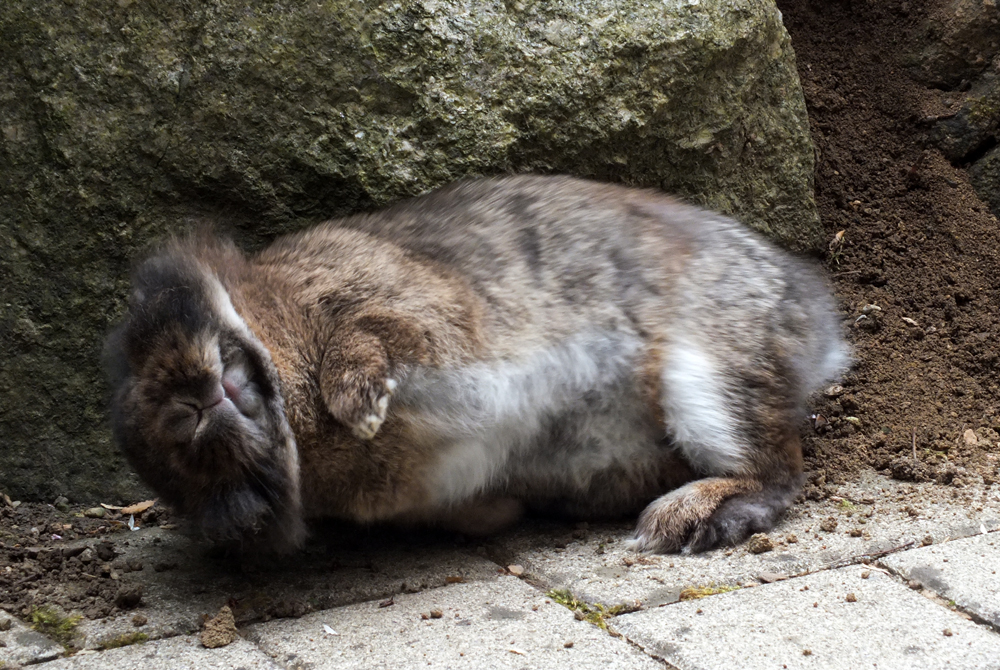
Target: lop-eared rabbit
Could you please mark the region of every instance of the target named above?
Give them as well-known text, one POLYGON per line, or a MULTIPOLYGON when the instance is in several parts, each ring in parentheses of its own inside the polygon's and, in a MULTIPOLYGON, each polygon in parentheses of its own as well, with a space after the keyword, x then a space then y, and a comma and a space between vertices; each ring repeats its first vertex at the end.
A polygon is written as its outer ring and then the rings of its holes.
POLYGON ((641 513, 632 544, 640 552, 701 551, 771 529, 799 492, 803 468, 799 432, 807 396, 842 370, 849 360, 829 289, 817 271, 731 219, 683 204, 659 193, 563 177, 520 176, 462 182, 379 212, 340 219, 282 238, 250 257, 229 242, 202 233, 169 242, 135 269, 127 317, 109 340, 115 438, 145 482, 213 538, 282 551, 301 546, 309 517, 436 524, 472 533, 492 533, 530 507, 594 519, 641 513))

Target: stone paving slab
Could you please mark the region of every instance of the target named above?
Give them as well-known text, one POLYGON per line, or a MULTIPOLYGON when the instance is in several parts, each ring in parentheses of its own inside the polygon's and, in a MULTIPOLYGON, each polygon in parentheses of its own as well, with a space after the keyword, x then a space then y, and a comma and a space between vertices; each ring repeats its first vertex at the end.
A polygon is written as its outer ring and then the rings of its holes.
POLYGON ((1000 533, 990 533, 938 545, 931 546, 888 557, 881 563, 906 579, 915 581, 946 599, 952 601, 961 608, 1000 629, 1000 533))
POLYGON ((566 588, 584 600, 609 604, 638 602, 648 607, 677 601, 683 588, 717 585, 743 585, 835 567, 904 546, 918 547, 928 538, 935 543, 979 533, 982 526, 990 530, 1000 528, 1000 487, 966 490, 932 484, 905 484, 871 473, 836 489, 836 497, 818 502, 807 501, 795 506, 770 536, 774 549, 757 555, 750 552, 747 544, 697 555, 638 555, 625 548, 625 541, 631 536, 633 524, 590 524, 586 531, 577 530, 574 537, 572 526, 549 523, 526 525, 505 536, 485 543, 487 554, 501 565, 522 565, 530 578, 547 587, 566 588))
POLYGON ((572 668, 576 670, 636 669, 660 670, 664 667, 625 641, 615 638, 591 623, 577 620, 570 610, 549 600, 544 594, 513 577, 500 577, 493 581, 456 585, 412 595, 397 595, 392 606, 380 607, 378 602, 358 604, 308 615, 300 619, 276 621, 250 626, 246 635, 288 668, 410 668, 531 669, 572 668), (441 618, 428 618, 435 609, 441 618))
POLYGON ((214 649, 203 648, 195 636, 185 636, 133 645, 101 652, 82 653, 39 666, 39 670, 230 670, 238 668, 245 670, 280 670, 280 666, 252 644, 244 640, 239 640, 225 647, 214 649))
POLYGON ((866 668, 909 670, 950 668, 995 670, 1000 667, 1000 636, 921 595, 881 571, 863 566, 851 566, 772 584, 745 589, 625 615, 613 619, 612 627, 648 652, 683 670, 815 668, 825 670, 855 670, 866 668), (848 594, 854 594, 856 601, 850 603, 848 594))
POLYGON ((388 530, 372 534, 355 528, 343 530, 333 525, 317 527, 318 534, 327 531, 332 535, 314 539, 301 554, 244 565, 208 552, 205 544, 192 540, 179 531, 154 528, 112 537, 118 553, 113 565, 143 564, 140 571, 121 570, 116 582, 123 585, 136 584, 143 586, 142 604, 134 610, 124 610, 102 620, 83 620, 78 629, 83 637, 83 648, 94 649, 120 635, 141 631, 153 639, 197 632, 203 614, 215 615, 221 606, 231 601, 238 624, 298 614, 440 586, 457 579, 472 581, 495 577, 498 567, 487 559, 456 547, 454 540, 431 535, 421 539, 388 530), (137 628, 132 622, 137 613, 147 618, 147 624, 137 628))
POLYGON ((0 642, 5 646, 0 646, 0 668, 9 665, 36 663, 57 658, 64 652, 63 646, 35 631, 5 611, 0 610, 0 623, 6 628, 8 619, 10 628, 5 631, 0 631, 0 642))

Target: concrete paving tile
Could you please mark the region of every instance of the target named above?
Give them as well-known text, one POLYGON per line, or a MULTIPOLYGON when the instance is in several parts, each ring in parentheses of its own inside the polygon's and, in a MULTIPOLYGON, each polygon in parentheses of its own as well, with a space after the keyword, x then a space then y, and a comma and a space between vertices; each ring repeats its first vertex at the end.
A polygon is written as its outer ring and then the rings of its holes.
POLYGON ((239 668, 246 670, 279 670, 280 666, 252 644, 244 640, 239 640, 225 647, 214 649, 203 648, 195 636, 185 636, 133 645, 101 652, 82 653, 39 666, 39 670, 228 670, 239 668))
POLYGON ((528 576, 549 587, 569 589, 584 600, 609 604, 638 602, 647 607, 677 601, 681 591, 689 587, 715 585, 740 585, 844 565, 862 556, 889 550, 911 542, 918 547, 929 535, 934 542, 977 534, 981 527, 1000 529, 1000 487, 958 490, 944 485, 902 483, 871 473, 836 488, 836 497, 817 502, 807 501, 795 506, 771 534, 774 550, 759 554, 750 553, 746 544, 693 556, 679 555, 649 556, 635 554, 624 547, 633 529, 633 521, 617 524, 590 524, 586 531, 574 530, 571 524, 540 523, 525 525, 505 536, 484 543, 487 555, 502 565, 516 564, 524 567, 528 576))
POLYGON ((0 669, 6 665, 23 665, 55 659, 65 652, 62 645, 35 631, 10 614, 0 609, 0 623, 5 629, 9 620, 9 629, 0 632, 0 669))
POLYGON ((572 611, 547 599, 544 594, 513 577, 500 577, 493 581, 455 585, 411 595, 396 596, 393 605, 380 608, 377 602, 363 603, 311 614, 297 620, 283 620, 250 626, 246 635, 282 664, 290 668, 434 668, 471 668, 476 670, 572 667, 577 670, 622 668, 660 670, 664 667, 622 639, 617 639, 589 622, 576 620, 572 611))
POLYGON ((1000 669, 1000 636, 919 594, 877 569, 853 566, 624 615, 612 620, 612 627, 647 651, 683 670, 810 668, 826 670, 858 670, 862 668, 910 670, 950 668, 970 669, 1000 669))
POLYGON ((946 599, 953 601, 961 608, 1000 629, 1000 533, 990 533, 901 553, 887 557, 881 563, 906 579, 915 581, 946 599))
POLYGON ((123 585, 143 585, 143 600, 137 609, 118 611, 103 619, 82 621, 78 629, 84 638, 83 648, 96 649, 117 636, 139 631, 154 639, 197 632, 202 614, 216 614, 221 606, 231 601, 238 624, 278 617, 299 616, 307 612, 437 587, 457 578, 468 582, 496 576, 497 565, 456 545, 454 537, 326 526, 317 528, 317 533, 329 532, 310 541, 305 550, 292 556, 241 564, 214 554, 204 545, 175 530, 155 528, 112 536, 118 553, 113 565, 143 564, 140 571, 116 570, 113 589, 123 585), (137 613, 147 618, 147 624, 137 628, 132 621, 137 613))

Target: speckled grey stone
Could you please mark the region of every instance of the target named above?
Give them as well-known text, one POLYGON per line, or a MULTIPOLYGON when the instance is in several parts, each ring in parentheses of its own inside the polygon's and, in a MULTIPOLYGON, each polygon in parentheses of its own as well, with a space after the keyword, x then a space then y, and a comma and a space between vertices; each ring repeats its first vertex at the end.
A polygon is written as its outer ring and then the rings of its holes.
POLYGON ((314 529, 316 535, 302 552, 278 559, 244 563, 212 555, 204 544, 192 540, 179 530, 153 528, 110 536, 120 559, 142 561, 143 570, 118 574, 118 583, 143 585, 143 603, 138 609, 119 612, 105 619, 80 621, 79 630, 84 639, 83 647, 93 649, 122 634, 141 632, 153 639, 197 632, 202 614, 216 615, 220 607, 230 601, 238 625, 270 618, 295 616, 321 609, 443 586, 450 580, 460 579, 470 582, 495 577, 498 566, 456 546, 451 536, 400 533, 390 530, 368 530, 322 526, 314 529), (140 628, 133 627, 132 618, 138 612, 149 621, 140 628))
POLYGON ((633 529, 633 520, 614 525, 590 524, 587 531, 574 530, 573 524, 549 524, 525 525, 507 535, 483 542, 489 556, 502 565, 522 564, 530 577, 551 588, 566 588, 585 600, 613 604, 638 602, 648 607, 676 601, 684 588, 744 584, 798 575, 844 564, 903 547, 919 547, 928 535, 935 543, 979 533, 979 528, 1000 529, 1000 496, 995 489, 968 489, 959 500, 953 497, 956 488, 931 484, 902 483, 870 472, 836 488, 836 496, 820 502, 808 501, 795 505, 769 536, 775 545, 772 551, 753 555, 745 545, 693 555, 638 555, 624 546, 633 529), (833 532, 822 531, 821 524, 832 516, 839 523, 833 532))
POLYGON ((392 606, 380 607, 376 601, 315 613, 299 619, 277 621, 250 627, 247 635, 287 668, 347 668, 354 670, 369 668, 465 668, 477 670, 573 668, 577 670, 662 670, 663 666, 632 646, 588 622, 576 620, 572 612, 514 577, 500 577, 493 581, 451 586, 418 594, 397 596, 392 606), (429 618, 431 610, 440 610, 440 618, 429 618))
POLYGON ((885 558, 883 564, 906 579, 915 581, 947 600, 952 601, 964 610, 1000 628, 1000 533, 994 532, 902 553, 885 558))
POLYGON ((56 658, 64 652, 62 645, 35 631, 9 613, 0 609, 0 620, 12 620, 9 630, 0 632, 0 641, 6 645, 0 648, 0 669, 6 665, 38 663, 56 658))
POLYGON ((621 616, 613 621, 613 628, 649 652, 684 670, 812 668, 826 670, 856 670, 867 667, 882 670, 910 670, 952 668, 967 670, 1000 668, 1000 635, 970 621, 915 592, 877 569, 854 566, 757 587, 735 591, 621 616))
POLYGON ((202 647, 195 636, 184 636, 132 645, 101 652, 88 652, 40 666, 39 670, 267 670, 279 670, 280 666, 253 645, 243 640, 239 640, 225 647, 210 650, 202 647))

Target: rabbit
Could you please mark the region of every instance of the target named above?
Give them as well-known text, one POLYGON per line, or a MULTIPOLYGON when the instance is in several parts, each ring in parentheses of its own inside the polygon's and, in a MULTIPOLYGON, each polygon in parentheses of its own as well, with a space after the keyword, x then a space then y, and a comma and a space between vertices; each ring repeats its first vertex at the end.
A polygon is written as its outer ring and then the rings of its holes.
POLYGON ((771 529, 801 490, 803 463, 798 431, 808 395, 846 370, 850 360, 831 293, 818 271, 732 219, 679 202, 664 194, 568 177, 525 175, 463 181, 375 213, 351 216, 279 238, 257 254, 245 255, 232 242, 203 232, 171 240, 134 269, 127 316, 107 342, 114 437, 144 481, 212 538, 264 550, 291 551, 303 545, 306 519, 333 517, 363 523, 387 521, 447 526, 469 533, 496 533, 528 510, 542 509, 592 519, 639 515, 631 547, 640 552, 701 552, 771 529))

